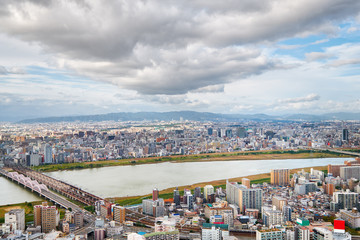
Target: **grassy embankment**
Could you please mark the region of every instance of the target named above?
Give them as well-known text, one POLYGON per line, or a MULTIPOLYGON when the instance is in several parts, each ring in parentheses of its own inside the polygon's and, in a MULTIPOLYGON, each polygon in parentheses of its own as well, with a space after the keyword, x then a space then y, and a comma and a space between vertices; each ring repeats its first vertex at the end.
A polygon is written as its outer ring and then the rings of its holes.
MULTIPOLYGON (((4 223, 5 219, 5 213, 6 213, 13 209, 24 209, 25 211, 25 220, 26 224, 33 222, 33 213, 34 215, 33 209, 35 205, 42 205, 40 204, 44 201, 35 201, 33 202, 27 202, 15 204, 12 204, 0 206, 0 223, 4 223)), ((65 209, 59 209, 60 214, 60 218, 62 219, 65 213, 65 209)), ((50 205, 52 205, 51 201, 47 203, 50 205)))
MULTIPOLYGON (((124 197, 112 198, 108 198, 108 200, 117 203, 121 205, 129 205, 140 204, 144 198, 145 199, 151 198, 151 193, 146 195, 138 196, 124 197)), ((197 187, 201 187, 203 192, 203 187, 207 185, 212 185, 216 188, 220 187, 224 189, 226 188, 226 180, 216 180, 218 181, 205 182, 184 186, 179 187, 180 195, 184 194, 183 193, 184 189, 188 189, 193 190, 197 187)), ((264 174, 259 174, 247 176, 243 176, 251 180, 251 184, 257 184, 266 182, 269 183, 270 181, 270 173, 262 173, 264 174)), ((160 190, 159 197, 166 199, 173 197, 173 190, 176 188, 169 188, 161 191, 160 190)), ((306 168, 291 169, 291 174, 295 173, 303 169, 306 171, 310 171, 311 167, 306 168)), ((318 166, 313 168, 317 170, 321 170, 327 173, 327 166, 318 166)), ((229 179, 229 181, 236 182, 241 182, 242 177, 235 178, 229 179)))
POLYGON ((225 153, 213 153, 193 155, 176 155, 164 157, 132 158, 128 159, 108 160, 92 162, 71 163, 44 165, 33 167, 33 169, 45 172, 48 172, 62 170, 67 170, 91 168, 96 168, 110 166, 132 165, 139 164, 150 164, 164 162, 186 162, 209 161, 227 161, 250 160, 261 160, 284 159, 296 159, 317 158, 340 157, 348 157, 348 155, 341 154, 328 151, 297 150, 280 151, 277 150, 273 151, 252 151, 225 153))

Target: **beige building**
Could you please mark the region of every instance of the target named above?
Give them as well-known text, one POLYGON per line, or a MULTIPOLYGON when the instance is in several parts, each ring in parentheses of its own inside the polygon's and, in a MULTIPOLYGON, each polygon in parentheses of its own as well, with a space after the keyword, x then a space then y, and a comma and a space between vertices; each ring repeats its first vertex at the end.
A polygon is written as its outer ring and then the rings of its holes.
POLYGON ((250 179, 246 178, 242 178, 242 185, 247 186, 245 187, 250 188, 250 179))
POLYGON ((124 223, 125 221, 125 208, 121 206, 114 206, 113 209, 113 217, 115 222, 118 223, 124 223))
POLYGON ((282 185, 280 186, 289 185, 290 183, 290 170, 288 169, 272 169, 271 172, 271 184, 274 185, 282 185))
POLYGON ((345 220, 346 224, 350 227, 355 229, 360 227, 360 213, 354 207, 354 209, 350 211, 348 210, 340 210, 341 219, 345 220))
POLYGON ((272 205, 276 207, 276 210, 278 210, 282 211, 283 207, 283 206, 287 205, 287 200, 284 198, 278 196, 274 196, 272 199, 272 205))
POLYGON ((59 214, 57 208, 54 206, 48 206, 47 202, 43 202, 42 205, 38 205, 34 206, 34 222, 35 226, 41 226, 41 228, 42 232, 47 233, 54 229, 55 229, 58 224, 58 216, 59 214))

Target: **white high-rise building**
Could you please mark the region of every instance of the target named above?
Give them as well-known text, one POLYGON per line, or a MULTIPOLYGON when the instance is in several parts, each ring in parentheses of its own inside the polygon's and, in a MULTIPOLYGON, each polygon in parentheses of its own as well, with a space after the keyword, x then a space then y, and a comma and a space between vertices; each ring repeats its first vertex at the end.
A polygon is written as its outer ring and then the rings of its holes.
POLYGON ((260 212, 262 205, 262 189, 258 188, 247 189, 246 187, 235 182, 231 182, 227 181, 226 185, 227 201, 231 204, 236 204, 240 209, 240 213, 244 213, 247 208, 258 209, 260 212))
POLYGON ((13 226, 13 230, 20 230, 24 231, 25 229, 25 213, 24 209, 14 209, 12 210, 11 210, 7 213, 5 213, 5 224, 10 224, 13 226))
POLYGON ((214 193, 214 187, 211 185, 206 185, 204 188, 204 198, 207 199, 210 194, 214 193))

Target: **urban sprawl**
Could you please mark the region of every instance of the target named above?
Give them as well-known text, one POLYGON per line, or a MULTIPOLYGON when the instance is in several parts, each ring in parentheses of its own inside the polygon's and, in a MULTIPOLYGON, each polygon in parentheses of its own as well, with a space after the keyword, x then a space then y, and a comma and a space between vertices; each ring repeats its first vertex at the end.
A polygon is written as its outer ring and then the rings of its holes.
POLYGON ((360 123, 355 121, 299 122, 248 122, 238 123, 196 122, 180 120, 181 121, 161 122, 91 122, 27 124, 17 124, 3 123, 0 128, 0 136, 1 176, 17 183, 46 199, 42 204, 35 205, 27 203, 27 208, 31 208, 32 218, 28 218, 24 208, 7 208, 0 230, 1 239, 123 239, 137 240, 160 239, 208 239, 213 240, 251 238, 272 240, 351 239, 360 232, 359 194, 360 190, 360 158, 355 157, 359 147, 360 131, 360 123), (68 163, 97 162, 108 160, 129 159, 129 164, 137 164, 133 159, 182 155, 260 151, 272 150, 288 151, 329 151, 355 153, 353 161, 346 161, 341 165, 327 165, 327 171, 313 169, 309 171, 301 170, 294 173, 289 168, 271 169, 269 181, 255 182, 243 177, 241 182, 227 181, 224 186, 216 186, 208 185, 191 189, 175 189, 168 198, 163 198, 155 185, 150 198, 144 198, 141 204, 122 206, 87 192, 72 185, 47 176, 35 169, 39 166, 62 165, 68 163))

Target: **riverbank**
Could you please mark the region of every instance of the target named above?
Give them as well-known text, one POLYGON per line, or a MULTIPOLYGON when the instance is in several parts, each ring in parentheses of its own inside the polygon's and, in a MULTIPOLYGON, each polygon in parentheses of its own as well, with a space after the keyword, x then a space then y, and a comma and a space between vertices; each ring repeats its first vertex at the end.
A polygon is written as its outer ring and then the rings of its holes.
MULTIPOLYGON (((133 205, 142 203, 142 200, 150 198, 153 196, 150 194, 145 194, 147 195, 122 197, 108 198, 106 199, 112 202, 117 203, 124 206, 127 205, 133 205)), ((181 196, 183 193, 184 189, 188 189, 193 190, 197 187, 202 188, 207 185, 212 185, 216 188, 220 187, 224 189, 226 188, 226 179, 222 179, 224 180, 220 180, 205 182, 197 183, 189 185, 183 186, 178 187, 181 196)), ((258 174, 240 177, 234 178, 230 178, 229 181, 234 182, 241 182, 241 178, 247 178, 251 180, 251 184, 257 184, 266 182, 269 183, 270 181, 270 173, 261 173, 263 174, 258 174)), ((303 169, 309 172, 311 168, 323 171, 327 174, 327 166, 314 166, 316 167, 296 168, 289 171, 293 174, 303 169)), ((176 188, 169 188, 159 191, 159 197, 161 198, 168 199, 173 197, 173 190, 176 188)))
POLYGON ((215 161, 230 161, 249 160, 253 160, 298 159, 321 158, 336 158, 349 157, 348 155, 332 152, 325 150, 293 150, 283 151, 276 150, 272 151, 248 151, 224 153, 214 153, 191 155, 178 155, 162 157, 135 158, 99 161, 93 162, 69 163, 60 164, 44 165, 33 167, 34 170, 45 172, 49 172, 65 170, 73 170, 80 169, 97 168, 115 166, 135 165, 140 164, 153 164, 163 162, 192 162, 215 161))

